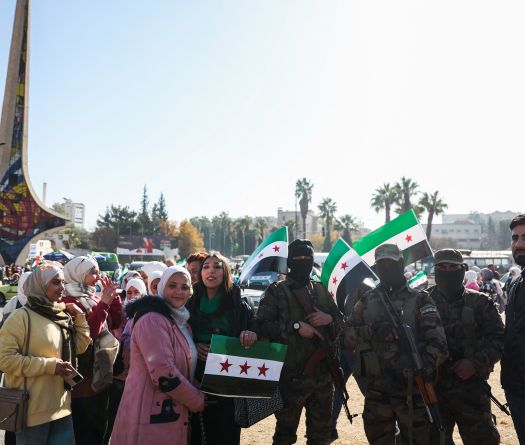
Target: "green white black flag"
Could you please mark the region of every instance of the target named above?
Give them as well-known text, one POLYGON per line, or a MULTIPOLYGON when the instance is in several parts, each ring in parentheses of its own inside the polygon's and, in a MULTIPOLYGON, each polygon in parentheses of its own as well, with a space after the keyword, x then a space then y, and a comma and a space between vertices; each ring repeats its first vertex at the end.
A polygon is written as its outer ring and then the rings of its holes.
POLYGON ((246 349, 241 345, 238 338, 222 336, 213 334, 200 389, 204 392, 217 395, 233 397, 249 397, 268 398, 272 397, 277 387, 287 350, 287 346, 279 343, 255 342, 250 348, 246 349))
POLYGON ((377 279, 376 275, 357 253, 341 237, 334 245, 329 254, 323 266, 321 279, 322 283, 326 286, 330 294, 336 301, 339 308, 343 311, 345 299, 355 291, 366 278, 377 279))
POLYGON ((241 270, 240 279, 241 284, 247 282, 252 275, 259 272, 268 272, 273 271, 286 274, 287 270, 288 242, 288 236, 287 227, 284 226, 270 234, 255 250, 245 262, 241 270))
POLYGON ((402 252, 406 265, 413 263, 418 260, 425 258, 433 254, 425 233, 418 219, 413 210, 409 210, 376 230, 368 234, 359 240, 353 243, 353 247, 368 265, 373 266, 375 262, 374 252, 379 245, 387 243, 392 244, 396 244, 402 252))

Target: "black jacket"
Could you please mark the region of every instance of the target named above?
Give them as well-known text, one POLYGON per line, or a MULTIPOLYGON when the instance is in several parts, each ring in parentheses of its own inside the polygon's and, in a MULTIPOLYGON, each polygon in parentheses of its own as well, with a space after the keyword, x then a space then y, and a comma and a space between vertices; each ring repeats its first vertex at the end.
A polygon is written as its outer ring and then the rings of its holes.
POLYGON ((505 337, 504 350, 501 365, 501 383, 504 389, 525 397, 525 276, 525 269, 521 274, 510 286, 508 297, 508 302, 505 313, 505 337))

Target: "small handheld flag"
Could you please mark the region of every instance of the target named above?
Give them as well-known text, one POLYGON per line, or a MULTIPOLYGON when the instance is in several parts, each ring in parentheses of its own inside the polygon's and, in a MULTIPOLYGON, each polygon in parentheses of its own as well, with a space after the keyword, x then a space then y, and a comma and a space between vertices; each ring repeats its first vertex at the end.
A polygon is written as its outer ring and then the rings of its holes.
POLYGON ((380 245, 387 243, 392 244, 396 244, 402 252, 406 265, 413 263, 418 260, 425 258, 433 254, 425 233, 418 219, 413 210, 409 210, 376 230, 368 234, 359 240, 353 243, 353 247, 357 253, 370 267, 375 264, 374 250, 380 245))
POLYGON ((288 236, 287 227, 284 226, 273 232, 260 244, 246 261, 242 267, 240 275, 240 283, 247 282, 251 276, 260 271, 263 272, 273 271, 283 273, 287 273, 288 241, 288 236))
POLYGON ((233 397, 243 397, 268 398, 272 397, 277 387, 284 361, 286 356, 287 346, 279 343, 257 342, 247 349, 242 346, 238 338, 222 336, 213 334, 210 348, 207 358, 203 377, 200 389, 204 392, 217 395, 233 397))
POLYGON ((353 249, 340 237, 331 250, 323 266, 321 281, 327 288, 331 296, 335 299, 340 310, 344 311, 344 304, 346 297, 352 294, 366 278, 377 279, 373 271, 353 249))

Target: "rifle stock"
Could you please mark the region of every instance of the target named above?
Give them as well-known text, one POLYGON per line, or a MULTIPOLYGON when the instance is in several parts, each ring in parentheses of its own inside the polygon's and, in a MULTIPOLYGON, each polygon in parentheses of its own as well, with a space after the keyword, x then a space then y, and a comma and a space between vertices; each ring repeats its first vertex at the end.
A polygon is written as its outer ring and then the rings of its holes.
POLYGON ((443 444, 445 440, 445 430, 441 418, 438 406, 438 402, 433 383, 429 379, 423 365, 421 357, 417 348, 417 344, 411 327, 402 321, 385 291, 379 287, 377 287, 378 294, 387 314, 395 329, 400 332, 407 353, 411 359, 412 365, 412 371, 414 376, 414 380, 422 397, 430 421, 438 431, 440 436, 440 442, 443 444))

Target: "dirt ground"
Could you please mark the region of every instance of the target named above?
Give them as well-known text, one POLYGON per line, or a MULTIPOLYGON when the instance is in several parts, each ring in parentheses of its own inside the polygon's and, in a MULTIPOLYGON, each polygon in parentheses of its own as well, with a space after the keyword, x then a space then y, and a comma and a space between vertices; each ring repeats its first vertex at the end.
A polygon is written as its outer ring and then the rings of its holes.
MULTIPOLYGON (((361 416, 354 418, 353 424, 350 425, 342 409, 338 423, 338 429, 339 439, 332 444, 337 445, 363 445, 368 444, 364 431, 363 424, 361 416)), ((247 429, 242 431, 241 443, 249 445, 260 445, 271 444, 275 425, 275 418, 272 416, 247 429)), ((494 414, 496 415, 498 429, 501 434, 501 445, 515 445, 519 444, 517 437, 514 430, 511 418, 492 405, 494 414)), ((352 378, 348 380, 347 389, 351 397, 350 409, 352 413, 362 413, 364 400, 360 392, 354 379, 352 378)), ((499 382, 500 368, 498 364, 491 376, 489 382, 492 387, 493 394, 501 401, 505 401, 504 394, 499 382)), ((304 438, 305 430, 304 414, 299 427, 298 435, 299 439, 297 443, 300 444, 307 442, 304 438)), ((454 438, 456 445, 463 444, 456 430, 454 438)))

